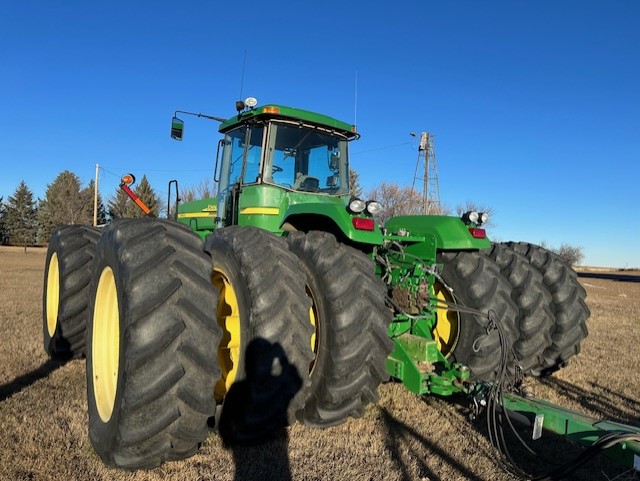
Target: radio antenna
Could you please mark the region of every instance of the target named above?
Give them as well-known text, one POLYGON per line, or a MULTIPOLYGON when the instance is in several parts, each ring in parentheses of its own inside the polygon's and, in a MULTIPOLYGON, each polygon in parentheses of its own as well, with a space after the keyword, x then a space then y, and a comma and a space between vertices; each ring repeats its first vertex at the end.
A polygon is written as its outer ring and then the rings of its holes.
POLYGON ((355 84, 354 113, 354 124, 357 128, 357 110, 358 90, 358 72, 356 68, 355 75, 355 84))
POLYGON ((244 55, 241 80, 240 90, 240 94, 239 99, 242 100, 243 89, 243 85, 245 72, 246 60, 247 55, 247 51, 245 48, 244 55))

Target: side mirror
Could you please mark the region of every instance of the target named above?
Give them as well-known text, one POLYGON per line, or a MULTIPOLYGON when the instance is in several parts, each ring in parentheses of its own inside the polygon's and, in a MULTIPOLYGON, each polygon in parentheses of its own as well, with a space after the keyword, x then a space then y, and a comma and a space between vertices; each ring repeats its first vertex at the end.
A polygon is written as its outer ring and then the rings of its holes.
POLYGON ((327 177, 327 179, 326 184, 327 188, 333 189, 339 187, 339 175, 335 174, 337 175, 332 175, 327 177))
POLYGON ((339 159, 340 153, 337 151, 335 151, 331 153, 330 158, 328 164, 329 169, 334 172, 338 171, 339 167, 339 159))
POLYGON ((171 138, 176 140, 181 141, 183 137, 184 126, 184 122, 180 119, 174 116, 172 119, 171 130, 171 138))

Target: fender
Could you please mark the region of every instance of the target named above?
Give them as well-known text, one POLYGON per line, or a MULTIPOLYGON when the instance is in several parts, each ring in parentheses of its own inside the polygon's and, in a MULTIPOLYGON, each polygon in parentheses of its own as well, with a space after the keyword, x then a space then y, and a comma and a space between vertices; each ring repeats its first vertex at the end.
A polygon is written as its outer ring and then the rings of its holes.
POLYGON ((354 215, 349 213, 343 204, 332 204, 324 202, 306 202, 289 206, 285 214, 281 227, 285 229, 285 224, 289 224, 299 230, 305 231, 314 230, 322 230, 332 233, 338 237, 344 236, 355 243, 378 245, 383 244, 383 237, 379 225, 373 218, 362 215, 354 215), (354 219, 366 219, 374 222, 374 230, 365 230, 354 228, 354 219))
POLYGON ((466 225, 459 217, 436 215, 418 215, 416 216, 402 216, 394 217, 387 221, 385 227, 390 233, 395 234, 402 229, 406 230, 412 236, 423 236, 427 238, 431 237, 435 239, 435 244, 436 250, 471 250, 486 249, 491 247, 491 241, 487 238, 474 238, 469 230, 473 226, 466 225))

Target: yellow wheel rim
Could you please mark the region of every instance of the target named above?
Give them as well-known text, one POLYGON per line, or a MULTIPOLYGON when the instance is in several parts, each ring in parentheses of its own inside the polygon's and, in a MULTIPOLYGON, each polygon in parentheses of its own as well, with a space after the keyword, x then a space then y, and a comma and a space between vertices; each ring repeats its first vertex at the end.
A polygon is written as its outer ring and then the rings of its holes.
POLYGON ((93 390, 99 416, 104 423, 108 422, 112 415, 115 401, 118 377, 120 337, 120 329, 117 290, 113 270, 109 267, 105 267, 102 272, 97 287, 93 318, 92 345, 92 368, 93 390))
POLYGON ((314 357, 310 365, 309 371, 312 372, 315 365, 316 357, 318 353, 318 347, 319 337, 317 320, 318 318, 316 302, 308 286, 307 286, 306 290, 307 294, 312 300, 312 304, 309 310, 309 321, 313 329, 310 340, 311 347, 314 357))
POLYGON ((445 301, 451 303, 455 302, 453 295, 443 286, 438 281, 434 286, 436 297, 438 300, 438 305, 436 313, 436 324, 433 330, 433 334, 439 350, 445 357, 449 357, 456 346, 459 335, 459 318, 457 312, 449 309, 444 305, 445 301))
POLYGON ((213 275, 213 283, 220 293, 217 311, 217 321, 222 330, 222 337, 218 350, 218 359, 221 370, 222 376, 215 386, 215 396, 218 401, 222 400, 235 380, 241 355, 241 324, 239 308, 236 294, 226 274, 222 270, 215 268, 213 275))
POLYGON ((317 337, 316 315, 315 312, 315 304, 309 310, 309 315, 310 323, 314 329, 311 336, 311 348, 313 353, 316 354, 317 352, 317 343, 316 345, 317 337))
POLYGON ((47 330, 50 337, 53 337, 57 326, 57 319, 59 307, 60 282, 58 258, 56 253, 54 251, 50 259, 47 277, 46 294, 46 316, 47 330))

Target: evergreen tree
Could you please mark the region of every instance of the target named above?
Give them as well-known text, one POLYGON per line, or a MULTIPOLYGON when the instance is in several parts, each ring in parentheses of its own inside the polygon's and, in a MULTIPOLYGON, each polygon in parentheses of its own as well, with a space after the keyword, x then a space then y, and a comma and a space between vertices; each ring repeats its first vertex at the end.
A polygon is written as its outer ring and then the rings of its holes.
POLYGON ((36 239, 37 225, 37 203, 33 198, 33 194, 27 186, 22 180, 13 195, 9 197, 6 209, 6 225, 9 235, 9 242, 14 245, 22 245, 26 248, 29 245, 33 245, 36 239))
MULTIPOLYGON (((146 215, 128 195, 118 186, 115 196, 110 199, 108 203, 108 208, 110 219, 127 218, 142 218, 146 215)), ((133 191, 140 199, 151 211, 156 216, 158 216, 161 203, 159 197, 151 186, 144 174, 137 187, 133 191)))
MULTIPOLYGON (((158 216, 160 210, 161 202, 159 197, 148 181, 145 174, 142 178, 136 189, 134 190, 136 194, 155 216, 158 216)), ((131 217, 144 217, 145 215, 134 202, 135 212, 139 215, 134 215, 131 217)))
POLYGON ((349 169, 349 177, 350 191, 352 196, 359 197, 362 195, 363 190, 359 183, 359 173, 353 169, 349 169))
POLYGON ((118 187, 114 196, 108 202, 108 213, 110 220, 129 217, 127 212, 129 204, 133 202, 122 189, 118 187))
POLYGON ((93 193, 88 194, 85 189, 81 191, 81 181, 77 175, 69 171, 65 170, 56 177, 52 183, 47 186, 45 198, 41 203, 38 215, 39 233, 39 240, 44 243, 49 239, 54 228, 58 226, 72 224, 82 224, 91 225, 93 220, 93 193))
POLYGON ((5 224, 6 211, 6 207, 3 202, 3 197, 0 197, 0 245, 5 244, 7 236, 7 232, 5 224))
MULTIPOLYGON (((87 187, 80 192, 80 196, 86 197, 88 205, 90 205, 91 223, 93 222, 94 194, 95 186, 95 182, 92 178, 89 183, 87 187)), ((97 225, 101 225, 106 224, 107 220, 107 213, 104 205, 102 201, 101 195, 98 191, 97 200, 97 225)))

